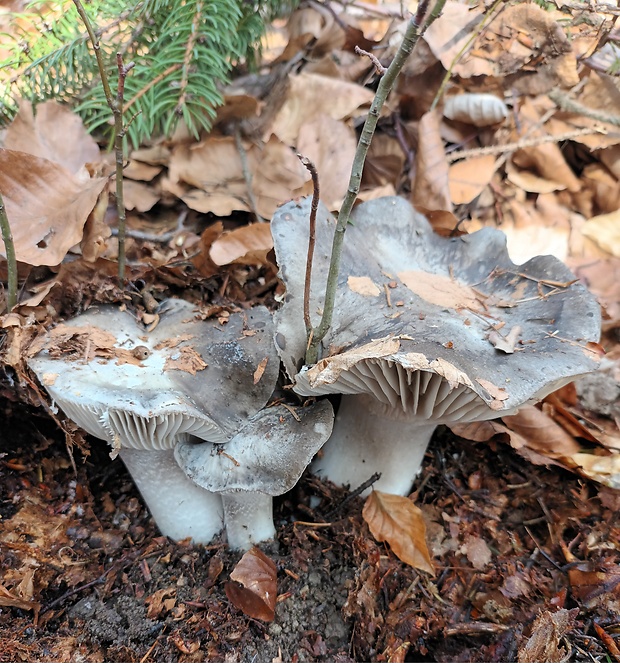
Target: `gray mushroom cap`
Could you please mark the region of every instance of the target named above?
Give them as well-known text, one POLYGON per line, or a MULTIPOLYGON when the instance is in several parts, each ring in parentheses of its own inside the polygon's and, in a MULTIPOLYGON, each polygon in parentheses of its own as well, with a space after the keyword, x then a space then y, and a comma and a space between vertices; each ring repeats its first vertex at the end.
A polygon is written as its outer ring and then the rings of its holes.
POLYGON ((175 458, 187 476, 195 483, 211 492, 226 493, 238 491, 260 492, 273 496, 281 494, 291 489, 297 482, 314 455, 328 439, 333 425, 333 411, 330 403, 324 400, 302 408, 295 408, 294 416, 289 408, 280 405, 264 409, 256 415, 224 446, 204 443, 196 444, 189 441, 181 442, 175 449, 175 458))
MULTIPOLYGON (((488 418, 513 411, 527 401, 538 399, 576 377, 597 368, 598 355, 586 345, 600 337, 600 309, 594 298, 561 262, 550 256, 539 256, 518 267, 508 257, 505 234, 492 228, 459 237, 445 238, 435 235, 426 219, 401 198, 391 197, 366 202, 355 208, 345 240, 332 326, 323 342, 323 358, 315 366, 302 368, 307 338, 303 322, 303 294, 310 208, 309 198, 279 207, 271 223, 280 276, 287 287, 283 305, 276 315, 276 344, 289 376, 295 380, 295 390, 304 395, 331 393, 371 393, 388 406, 411 411, 422 405, 436 422, 457 420, 466 412, 470 421, 489 408, 488 418), (512 354, 496 349, 511 331, 519 340, 512 354), (417 402, 429 390, 435 394, 417 402), (445 399, 462 399, 454 405, 445 399)), ((315 325, 318 320, 317 310, 322 310, 335 221, 322 204, 317 215, 316 243, 312 279, 311 314, 315 325)))
POLYGON ((76 423, 95 436, 117 445, 120 437, 123 446, 139 449, 164 449, 173 447, 181 434, 189 434, 214 442, 224 442, 232 437, 241 424, 263 407, 270 397, 277 379, 279 364, 273 344, 271 314, 263 307, 232 315, 224 327, 215 320, 196 320, 194 306, 182 300, 167 300, 161 307, 161 320, 150 333, 128 313, 111 306, 95 308, 51 330, 33 349, 39 352, 27 362, 56 402, 76 423), (258 380, 254 377, 261 361, 265 370, 258 380))

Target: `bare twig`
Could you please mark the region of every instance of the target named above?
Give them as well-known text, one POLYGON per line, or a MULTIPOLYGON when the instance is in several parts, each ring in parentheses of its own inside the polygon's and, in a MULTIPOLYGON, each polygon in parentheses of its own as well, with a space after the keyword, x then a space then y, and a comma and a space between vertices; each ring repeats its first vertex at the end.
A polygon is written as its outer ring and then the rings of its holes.
POLYGON ((386 73, 387 68, 382 65, 378 58, 369 52, 364 50, 357 46, 355 46, 355 52, 357 55, 361 55, 365 56, 369 58, 373 64, 378 75, 382 75, 386 73))
POLYGON ((551 100, 562 110, 580 115, 602 122, 608 123, 616 126, 620 126, 620 115, 611 113, 607 113, 598 109, 593 109, 578 102, 559 90, 553 90, 547 94, 551 100))
POLYGON ((317 170, 313 162, 309 159, 300 154, 296 155, 311 174, 313 185, 313 195, 311 205, 311 210, 309 224, 309 235, 304 290, 303 311, 307 340, 307 344, 311 343, 313 335, 313 329, 310 314, 310 301, 312 270, 315 245, 316 231, 316 218, 320 195, 319 179, 317 170))
POLYGON ((17 305, 18 277, 16 255, 12 234, 4 202, 0 193, 0 229, 5 248, 5 252, 7 263, 8 280, 7 287, 7 312, 17 305))
POLYGON ((199 1, 196 5, 196 10, 193 17, 192 26, 190 37, 187 42, 182 68, 182 77, 179 88, 179 99, 176 108, 177 115, 182 113, 186 98, 186 93, 189 79, 190 65, 193 52, 196 40, 199 33, 198 29, 202 15, 203 3, 199 1))
POLYGON ((445 4, 445 0, 437 0, 429 17, 424 21, 431 0, 420 0, 415 16, 411 17, 401 44, 394 58, 381 79, 362 130, 355 155, 347 192, 340 210, 333 240, 331 257, 327 280, 323 313, 318 326, 312 330, 311 339, 306 354, 306 363, 311 364, 315 363, 318 357, 319 346, 330 327, 332 322, 336 292, 342 254, 344 237, 354 203, 359 192, 364 164, 377 124, 381 110, 389 92, 392 88, 397 77, 420 37, 438 15, 445 4))
POLYGON ((125 110, 127 110, 153 87, 172 73, 173 73, 182 67, 182 63, 175 63, 169 67, 159 75, 152 79, 130 99, 125 106, 125 110))
POLYGON ((333 516, 343 509, 350 501, 357 497, 381 478, 381 473, 377 472, 359 486, 350 492, 350 494, 334 508, 325 515, 325 520, 331 520, 333 516))
POLYGON ((110 85, 101 51, 100 41, 80 0, 73 0, 74 4, 87 31, 93 47, 106 100, 114 118, 115 135, 114 142, 116 169, 116 202, 118 217, 119 242, 118 255, 118 272, 119 280, 123 285, 125 277, 125 237, 126 213, 124 204, 123 185, 124 153, 123 146, 126 128, 123 123, 123 107, 125 80, 128 73, 133 67, 134 63, 124 65, 121 52, 116 54, 118 73, 119 77, 116 96, 114 96, 110 85))
POLYGON ((533 147, 548 143, 555 143, 574 139, 585 135, 602 134, 607 133, 602 129, 586 128, 556 135, 550 135, 521 139, 515 142, 502 145, 496 145, 457 151, 445 156, 449 164, 450 163, 467 158, 488 155, 497 155, 506 153, 529 147, 533 147))

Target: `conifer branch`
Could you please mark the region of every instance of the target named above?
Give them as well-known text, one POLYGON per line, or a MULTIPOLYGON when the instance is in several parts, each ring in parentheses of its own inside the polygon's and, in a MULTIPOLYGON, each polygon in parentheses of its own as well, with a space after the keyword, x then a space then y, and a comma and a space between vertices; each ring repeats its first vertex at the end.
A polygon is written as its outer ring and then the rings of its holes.
POLYGON ((186 46, 182 67, 182 77, 180 85, 180 94, 176 109, 177 114, 181 114, 185 104, 189 78, 189 72, 194 48, 196 40, 199 34, 198 28, 203 8, 203 2, 198 0, 192 23, 191 33, 186 46))
POLYGON ((7 281, 7 312, 9 312, 17 305, 18 276, 16 256, 14 244, 10 225, 2 195, 0 193, 0 229, 5 248, 5 252, 7 263, 8 280, 7 281))

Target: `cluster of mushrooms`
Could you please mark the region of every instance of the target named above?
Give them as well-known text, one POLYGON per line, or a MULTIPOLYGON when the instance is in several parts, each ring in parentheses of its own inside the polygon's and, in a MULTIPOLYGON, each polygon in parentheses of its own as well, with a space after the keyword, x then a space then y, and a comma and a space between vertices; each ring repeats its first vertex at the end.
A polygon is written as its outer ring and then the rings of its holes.
MULTIPOLYGON (((126 465, 163 534, 177 540, 190 537, 197 543, 209 543, 223 528, 231 548, 245 549, 275 536, 271 498, 292 489, 306 467, 319 476, 355 489, 377 472, 382 476, 374 486, 387 493, 409 494, 432 434, 438 424, 486 420, 512 413, 597 367, 598 357, 587 345, 600 339, 600 315, 598 303, 559 260, 545 255, 517 267, 508 258, 504 234, 491 229, 447 239, 434 234, 427 220, 401 198, 389 197, 363 203, 355 209, 346 237, 333 322, 316 364, 304 365, 307 339, 302 308, 309 233, 310 200, 292 201, 279 208, 270 225, 285 295, 275 315, 259 306, 231 314, 226 325, 215 319, 202 320, 188 301, 168 299, 159 305, 159 322, 152 330, 121 308, 99 306, 50 330, 38 341, 29 365, 60 409, 88 433, 107 442, 126 465), (298 397, 279 389, 280 361, 298 397)), ((322 205, 318 213, 310 303, 315 323, 322 309, 335 220, 322 205)))

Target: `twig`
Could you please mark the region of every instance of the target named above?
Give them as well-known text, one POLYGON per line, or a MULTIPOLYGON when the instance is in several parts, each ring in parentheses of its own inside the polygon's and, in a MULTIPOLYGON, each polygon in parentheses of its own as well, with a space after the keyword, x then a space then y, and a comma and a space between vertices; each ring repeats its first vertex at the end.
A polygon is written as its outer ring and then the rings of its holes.
POLYGON ((18 275, 15 248, 11 230, 2 195, 0 193, 0 228, 4 244, 7 263, 8 280, 7 287, 7 312, 17 305, 18 275))
POLYGON ((365 56, 369 58, 373 64, 378 75, 382 75, 386 73, 387 68, 383 66, 376 56, 364 50, 357 46, 355 46, 355 52, 357 55, 361 55, 365 56))
POLYGON ((264 220, 260 214, 259 215, 257 204, 252 185, 252 175, 250 171, 247 157, 247 153, 243 145, 239 125, 237 124, 234 132, 235 144, 241 161, 242 171, 246 185, 248 200, 249 201, 251 210, 257 222, 263 222, 264 220))
POLYGON ((560 108, 564 111, 584 116, 598 121, 607 123, 616 126, 620 126, 620 115, 606 113, 597 109, 593 109, 578 102, 559 90, 553 90, 547 94, 551 100, 560 108))
POLYGON ((361 133, 355 155, 347 192, 339 213, 333 240, 330 264, 327 279, 323 312, 319 325, 312 330, 312 338, 306 353, 306 364, 314 364, 318 357, 319 346, 331 326, 343 247, 344 236, 354 203, 359 192, 364 164, 377 124, 381 110, 389 92, 392 88, 397 77, 420 37, 440 12, 447 0, 437 0, 430 17, 423 23, 431 0, 420 0, 416 13, 409 21, 403 40, 393 60, 381 78, 361 133))
POLYGON ((310 314, 310 302, 312 271, 316 234, 316 218, 320 195, 320 190, 318 174, 316 167, 312 161, 306 157, 298 153, 297 155, 301 162, 311 174, 313 186, 313 193, 309 223, 309 235, 305 278, 304 289, 303 312, 306 331, 307 346, 312 342, 313 334, 313 329, 310 314))
POLYGON ((169 75, 182 67, 182 63, 175 63, 169 67, 159 75, 152 79, 129 100, 124 109, 127 110, 153 87, 164 79, 169 75))
POLYGON ((497 155, 518 150, 523 148, 532 147, 548 143, 555 143, 574 139, 581 136, 607 133, 601 128, 597 129, 585 128, 557 135, 550 135, 521 139, 515 142, 509 143, 502 145, 496 145, 457 151, 445 156, 449 164, 459 160, 472 157, 491 155, 497 155))
POLYGON ((134 62, 124 66, 121 52, 116 54, 117 66, 119 76, 116 97, 112 93, 101 51, 100 43, 89 18, 80 0, 73 0, 74 4, 87 31, 93 47, 106 100, 114 118, 115 135, 114 142, 116 169, 116 202, 118 218, 118 228, 119 232, 118 239, 119 246, 118 251, 118 274, 120 283, 123 284, 125 279, 125 239, 126 213, 124 204, 123 185, 124 154, 123 147, 125 132, 123 124, 123 107, 125 80, 128 73, 133 67, 134 62))
POLYGON ((334 508, 325 515, 325 520, 328 521, 332 519, 334 515, 340 511, 352 500, 357 497, 368 488, 381 478, 381 473, 376 472, 371 477, 356 488, 341 502, 334 508))
POLYGON ((476 28, 456 55, 452 61, 442 80, 441 84, 436 94, 430 107, 430 111, 434 110, 442 96, 445 89, 452 75, 453 69, 473 43, 481 34, 483 29, 490 20, 499 4, 505 0, 496 0, 486 13, 476 28))

